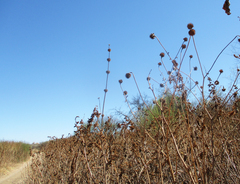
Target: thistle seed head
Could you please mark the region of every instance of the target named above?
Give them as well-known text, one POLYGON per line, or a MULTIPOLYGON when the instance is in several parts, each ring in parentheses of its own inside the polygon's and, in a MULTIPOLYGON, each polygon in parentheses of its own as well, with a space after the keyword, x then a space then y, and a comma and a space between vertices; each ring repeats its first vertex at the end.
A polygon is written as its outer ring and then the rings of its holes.
POLYGON ((108 70, 105 72, 108 74, 111 72, 108 70))
POLYGON ((188 38, 186 37, 182 39, 186 42, 187 40, 188 42, 188 38))
POLYGON ((118 82, 121 84, 123 82, 121 78, 118 82))
POLYGON ((150 36, 151 39, 154 39, 156 37, 154 33, 151 33, 150 36))
POLYGON ((191 23, 189 23, 187 26, 188 29, 191 29, 195 26, 191 23))
POLYGON ((126 75, 125 75, 128 80, 131 76, 131 73, 126 73, 126 75))
POLYGON ((188 56, 191 58, 193 58, 193 55, 188 56))
POLYGON ((112 60, 109 58, 107 58, 107 61, 110 62, 112 60))
POLYGON ((196 35, 195 34, 195 30, 194 29, 190 29, 189 31, 189 35, 192 36, 196 35))
POLYGON ((184 45, 183 43, 181 47, 183 48, 181 49, 183 49, 187 48, 186 47, 185 43, 184 45))
POLYGON ((160 53, 161 58, 162 58, 166 55, 163 53, 164 52, 160 53))
POLYGON ((111 49, 109 47, 108 52, 111 52, 111 49))
POLYGON ((223 70, 221 69, 218 71, 221 73, 223 73, 223 70))

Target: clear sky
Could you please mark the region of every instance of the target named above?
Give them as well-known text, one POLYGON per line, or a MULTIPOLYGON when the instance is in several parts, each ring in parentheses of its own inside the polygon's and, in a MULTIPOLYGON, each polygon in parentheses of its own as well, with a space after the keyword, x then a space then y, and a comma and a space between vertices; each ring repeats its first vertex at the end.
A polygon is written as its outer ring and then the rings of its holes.
MULTIPOLYGON (((155 33, 169 53, 174 57, 182 43, 184 37, 188 37, 187 24, 192 22, 196 31, 195 40, 204 70, 208 70, 220 51, 236 36, 240 34, 239 7, 240 9, 240 0, 230 0, 231 15, 227 16, 222 8, 224 0, 203 1, 183 0, 185 1, 173 0, 166 1, 160 0, 116 0, 112 1, 108 0, 73 0, 69 1, 63 0, 0 0, 0 140, 24 141, 29 143, 46 141, 48 136, 54 136, 59 137, 63 134, 74 133, 74 120, 77 115, 86 121, 90 116, 94 108, 99 104, 98 97, 103 101, 106 76, 108 52, 108 44, 111 44, 111 54, 110 71, 105 110, 105 115, 114 115, 116 109, 120 109, 124 112, 128 112, 118 81, 123 78, 123 88, 128 91, 129 99, 138 94, 132 79, 128 80, 124 77, 126 72, 134 72, 142 93, 150 95, 146 78, 150 70, 154 79, 161 82, 157 65, 160 60, 159 54, 164 51, 157 41, 149 38, 150 33, 155 33)), ((232 55, 240 51, 240 44, 236 40, 223 53, 214 67, 210 76, 216 79, 219 69, 223 69, 224 73, 220 80, 226 88, 233 78, 232 72, 237 67, 238 62, 232 55)), ((189 72, 188 63, 188 55, 193 54, 192 66, 199 66, 192 42, 191 41, 183 69, 189 72)), ((166 67, 171 68, 172 62, 165 58, 166 67)), ((201 77, 200 69, 192 75, 196 78, 201 77)), ((157 91, 158 84, 152 83, 157 91)))

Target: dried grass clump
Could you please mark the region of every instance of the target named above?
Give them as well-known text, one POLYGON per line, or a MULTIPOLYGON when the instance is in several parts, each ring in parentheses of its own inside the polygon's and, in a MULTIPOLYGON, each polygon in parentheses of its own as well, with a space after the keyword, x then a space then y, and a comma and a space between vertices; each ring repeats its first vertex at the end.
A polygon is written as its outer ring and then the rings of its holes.
POLYGON ((7 141, 0 141, 0 176, 1 175, 3 174, 2 170, 6 170, 13 165, 27 160, 30 156, 30 151, 31 147, 30 144, 25 143, 21 142, 7 141))
MULTIPOLYGON (((160 55, 161 63, 158 67, 163 79, 160 83, 148 75, 147 80, 154 99, 152 104, 145 102, 138 87, 135 75, 131 72, 125 74, 126 78, 134 81, 144 106, 136 111, 133 111, 127 97, 128 92, 122 89, 123 80, 118 80, 123 94, 132 114, 131 118, 125 115, 121 123, 114 124, 111 118, 103 122, 100 118, 100 114, 96 107, 85 126, 82 121, 76 121, 76 130, 74 136, 58 139, 53 137, 46 146, 41 148, 41 154, 36 154, 31 165, 31 173, 27 182, 32 183, 240 183, 240 115, 239 111, 240 105, 239 90, 236 84, 240 70, 237 70, 237 75, 232 86, 222 98, 218 93, 220 89, 226 89, 219 86, 219 79, 224 70, 219 69, 219 75, 213 82, 209 75, 217 59, 216 59, 208 72, 204 74, 197 51, 193 35, 183 41, 188 41, 183 52, 182 45, 176 57, 172 58, 163 46, 156 35, 152 33, 149 37, 158 41, 174 65, 168 70, 164 63, 163 54, 160 55), (198 71, 190 67, 189 74, 181 68, 190 40, 193 40, 199 67, 198 71), (164 90, 163 95, 158 99, 150 82, 157 82, 164 90), (191 78, 191 71, 201 73, 203 78, 202 84, 191 78), (188 98, 191 93, 199 104, 193 105, 188 98), (201 100, 193 91, 194 87, 198 90, 201 100), (207 86, 208 93, 203 92, 207 86), (186 77, 189 82, 184 81, 186 77)), ((193 24, 187 27, 192 30, 193 24)), ((190 59, 194 58, 190 54, 190 59)))

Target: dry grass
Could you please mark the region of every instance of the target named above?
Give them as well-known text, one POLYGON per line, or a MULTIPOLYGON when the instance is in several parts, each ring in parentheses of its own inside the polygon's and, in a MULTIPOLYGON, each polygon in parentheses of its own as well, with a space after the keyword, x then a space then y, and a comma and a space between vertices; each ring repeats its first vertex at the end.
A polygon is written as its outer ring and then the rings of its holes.
MULTIPOLYGON (((132 117, 126 116, 124 121, 114 126, 110 118, 104 122, 96 107, 86 126, 80 121, 76 121, 76 128, 75 135, 65 138, 52 138, 41 150, 41 154, 35 154, 31 167, 31 171, 27 183, 240 183, 240 134, 240 115, 238 111, 240 104, 240 100, 237 95, 238 89, 235 84, 239 74, 239 69, 237 69, 237 75, 232 87, 222 99, 218 94, 218 90, 226 91, 218 86, 219 77, 213 82, 208 76, 213 67, 211 67, 207 74, 203 73, 200 60, 198 60, 203 79, 202 86, 192 79, 190 75, 180 69, 191 38, 195 47, 193 25, 188 25, 190 38, 184 38, 184 42, 189 41, 186 45, 181 47, 179 52, 181 56, 179 63, 171 57, 163 46, 166 54, 172 60, 173 68, 168 71, 164 64, 163 58, 165 54, 161 54, 160 71, 163 77, 164 69, 167 76, 159 85, 166 90, 160 98, 156 97, 154 91, 151 87, 150 81, 156 81, 149 76, 147 80, 154 97, 153 104, 148 104, 142 99, 144 107, 135 112, 129 107, 132 113, 132 117), (187 97, 194 87, 198 89, 203 100, 196 98, 198 104, 194 105, 188 101, 187 97), (194 83, 187 86, 183 79, 182 74, 187 76, 194 83), (205 83, 208 79, 209 94, 204 94, 205 83)), ((133 77, 141 98, 142 96, 137 84, 134 74, 130 72, 125 75, 129 79, 133 77)), ((128 105, 127 91, 122 91, 128 105)), ((151 34, 149 38, 156 39, 161 43, 155 35, 151 34)), ((118 80, 122 88, 122 80, 118 80)), ((221 75, 222 69, 218 74, 221 75)))
POLYGON ((20 142, 6 141, 1 141, 0 144, 0 175, 2 174, 15 164, 25 161, 29 158, 30 154, 30 145, 25 143, 20 142))

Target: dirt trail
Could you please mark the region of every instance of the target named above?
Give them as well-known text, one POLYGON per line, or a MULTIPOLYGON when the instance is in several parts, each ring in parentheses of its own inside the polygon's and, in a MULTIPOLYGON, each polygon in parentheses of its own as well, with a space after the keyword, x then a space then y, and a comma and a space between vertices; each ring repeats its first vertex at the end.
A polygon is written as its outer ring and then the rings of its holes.
POLYGON ((31 157, 28 161, 18 165, 6 175, 1 176, 0 179, 0 184, 22 184, 23 182, 25 172, 27 167, 30 163, 31 161, 31 157))

